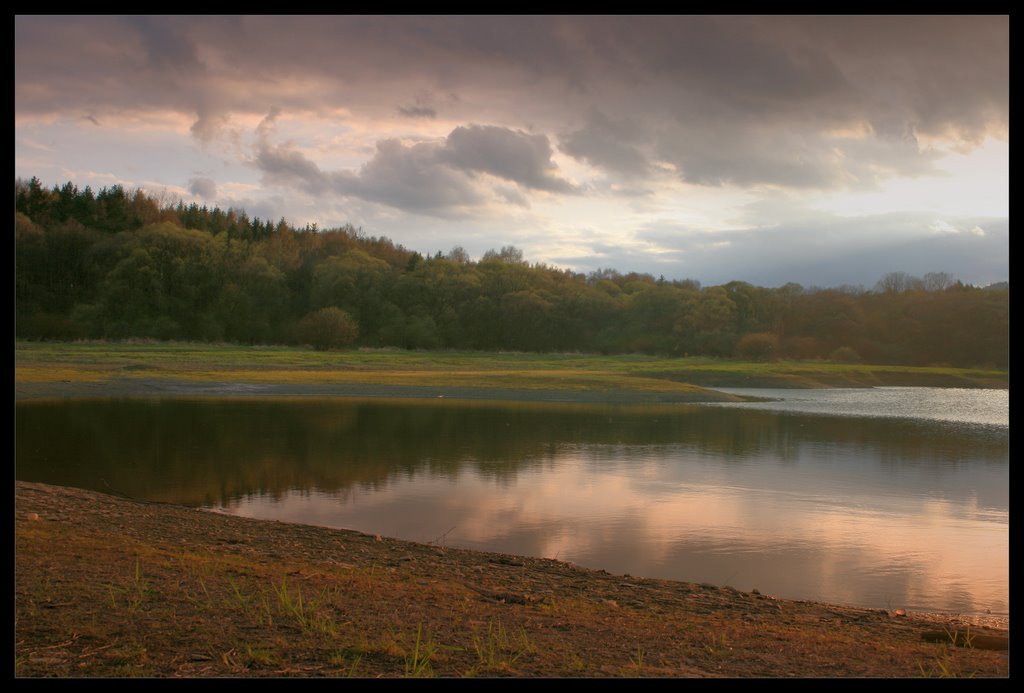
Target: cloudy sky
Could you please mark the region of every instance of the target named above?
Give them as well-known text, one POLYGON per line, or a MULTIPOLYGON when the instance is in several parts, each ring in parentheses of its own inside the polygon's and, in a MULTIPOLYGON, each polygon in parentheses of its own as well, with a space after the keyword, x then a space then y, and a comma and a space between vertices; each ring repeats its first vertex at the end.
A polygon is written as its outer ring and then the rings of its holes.
POLYGON ((885 273, 943 271, 977 285, 1008 279, 1008 155, 1009 17, 281 17, 19 17, 15 18, 15 176, 56 184, 139 187, 160 198, 245 209, 250 215, 329 227, 350 223, 425 254, 461 246, 477 259, 488 249, 515 244, 528 260, 588 272, 601 267, 718 284, 738 279, 762 286, 872 284, 885 273))

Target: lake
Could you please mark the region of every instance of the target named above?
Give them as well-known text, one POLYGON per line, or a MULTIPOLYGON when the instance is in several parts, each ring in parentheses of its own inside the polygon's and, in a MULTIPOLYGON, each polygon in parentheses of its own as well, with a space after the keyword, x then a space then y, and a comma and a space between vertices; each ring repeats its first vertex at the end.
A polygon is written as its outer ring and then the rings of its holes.
POLYGON ((880 388, 851 390, 728 390, 777 400, 730 405, 613 406, 432 400, 268 399, 118 399, 19 403, 16 408, 16 477, 198 507, 245 516, 337 527, 443 545, 555 558, 616 573, 726 585, 776 596, 891 609, 1007 614, 1009 599, 1009 512, 1008 391, 880 388))

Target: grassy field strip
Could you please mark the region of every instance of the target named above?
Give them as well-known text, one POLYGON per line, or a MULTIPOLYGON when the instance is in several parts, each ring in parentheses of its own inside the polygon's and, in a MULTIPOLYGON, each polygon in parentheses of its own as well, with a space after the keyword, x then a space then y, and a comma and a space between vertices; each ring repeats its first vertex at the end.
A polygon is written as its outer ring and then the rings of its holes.
POLYGON ((118 365, 147 364, 202 363, 208 367, 271 366, 305 368, 348 369, 385 368, 389 370, 414 369, 471 369, 486 370, 553 369, 630 371, 638 367, 648 368, 669 365, 679 361, 654 357, 630 355, 609 357, 567 354, 537 354, 469 352, 410 352, 395 350, 364 350, 340 352, 325 352, 289 347, 249 347, 178 344, 156 346, 144 344, 44 343, 21 342, 17 345, 16 356, 19 361, 62 362, 118 365))
POLYGON ((601 355, 456 352, 411 352, 395 350, 361 350, 342 352, 323 352, 293 347, 249 347, 179 343, 45 343, 21 342, 16 345, 16 380, 20 382, 94 381, 120 377, 174 377, 202 381, 225 381, 377 384, 544 389, 638 389, 648 391, 676 391, 687 383, 704 386, 809 387, 909 384, 947 386, 1008 387, 1008 374, 1006 370, 962 369, 937 366, 922 367, 814 362, 782 362, 758 363, 702 358, 673 358, 636 355, 601 355))
POLYGON ((15 369, 15 382, 100 382, 109 380, 119 374, 113 369, 101 367, 91 367, 68 364, 48 364, 30 363, 32 364, 17 365, 15 369))

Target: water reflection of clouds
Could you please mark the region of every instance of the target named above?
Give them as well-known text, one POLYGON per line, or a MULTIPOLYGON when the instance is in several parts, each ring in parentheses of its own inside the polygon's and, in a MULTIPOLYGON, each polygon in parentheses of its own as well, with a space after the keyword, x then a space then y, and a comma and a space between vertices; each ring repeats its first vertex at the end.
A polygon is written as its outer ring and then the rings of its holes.
POLYGON ((1007 600, 1009 488, 1008 430, 989 427, 959 427, 894 419, 831 417, 698 406, 642 408, 550 407, 379 402, 169 401, 150 407, 127 401, 18 405, 18 478, 91 488, 94 482, 136 497, 197 505, 227 503, 241 514, 498 551, 559 558, 608 570, 754 588, 781 596, 814 597, 877 605, 914 599, 952 609, 1007 600))
POLYGON ((475 473, 463 472, 455 485, 446 477, 399 478, 373 493, 354 493, 344 502, 332 494, 294 494, 278 501, 253 495, 231 510, 246 515, 353 529, 421 541, 444 541, 449 545, 549 557, 616 572, 723 584, 775 594, 857 604, 913 606, 943 604, 954 610, 1007 609, 1008 533, 993 531, 990 517, 972 512, 970 505, 938 499, 898 502, 898 498, 830 498, 789 489, 760 488, 732 483, 728 474, 701 474, 699 483, 682 484, 665 479, 677 476, 676 465, 653 459, 631 464, 627 470, 595 472, 584 450, 542 470, 521 470, 512 486, 475 473))

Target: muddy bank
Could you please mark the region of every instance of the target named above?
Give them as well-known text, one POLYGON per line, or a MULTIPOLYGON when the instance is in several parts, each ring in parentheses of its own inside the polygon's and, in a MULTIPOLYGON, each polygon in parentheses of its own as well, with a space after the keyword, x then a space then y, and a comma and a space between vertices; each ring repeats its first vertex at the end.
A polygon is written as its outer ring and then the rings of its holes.
POLYGON ((15 400, 112 397, 318 397, 449 399, 617 404, 646 404, 739 401, 743 398, 709 389, 692 392, 657 392, 633 390, 561 390, 352 384, 342 383, 280 383, 202 382, 171 378, 132 378, 89 381, 18 381, 15 386, 15 400))
POLYGON ((249 519, 47 485, 15 483, 15 673, 19 676, 522 676, 829 677, 1008 676, 1009 661, 1005 646, 1008 624, 785 600, 723 587, 614 575, 557 561, 417 544, 353 532, 249 519))

